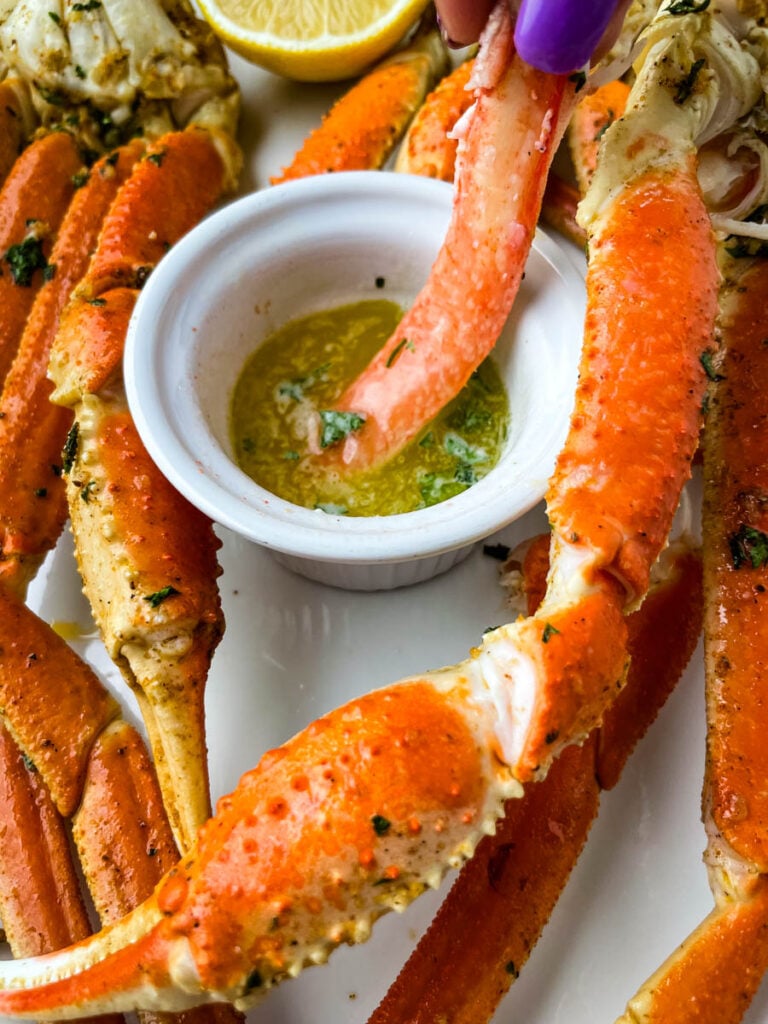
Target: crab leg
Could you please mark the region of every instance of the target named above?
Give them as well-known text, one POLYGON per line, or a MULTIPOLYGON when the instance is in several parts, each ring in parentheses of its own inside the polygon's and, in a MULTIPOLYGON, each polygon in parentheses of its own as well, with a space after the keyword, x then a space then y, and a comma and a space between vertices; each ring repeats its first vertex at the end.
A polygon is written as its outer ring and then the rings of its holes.
POLYGON ((88 269, 64 313, 49 365, 56 386, 51 398, 72 408, 75 416, 64 465, 69 507, 83 582, 105 644, 141 704, 177 843, 185 850, 209 812, 204 733, 204 685, 211 656, 223 630, 218 591, 217 541, 210 523, 168 484, 144 451, 126 407, 119 370, 127 323, 142 282, 167 249, 205 214, 228 184, 227 167, 219 152, 216 135, 196 127, 168 135, 154 143, 119 193, 109 212, 88 269))
POLYGON ((0 82, 0 184, 5 179, 23 149, 28 137, 31 133, 34 121, 27 96, 27 89, 19 79, 9 78, 0 82))
POLYGON ((705 651, 708 729, 704 808, 708 838, 707 861, 715 902, 714 910, 634 996, 622 1021, 644 1024, 690 1020, 722 1024, 740 1021, 768 967, 768 811, 763 780, 768 769, 761 728, 767 662, 763 603, 768 583, 768 551, 766 547, 765 466, 768 370, 764 343, 768 324, 763 300, 768 282, 768 259, 727 262, 727 283, 721 299, 722 357, 713 369, 714 383, 704 438, 704 559, 706 588, 705 651))
POLYGON ((322 124, 308 136, 289 166, 271 180, 273 184, 311 175, 358 169, 376 169, 382 167, 401 138, 408 124, 433 84, 447 70, 447 56, 438 31, 426 24, 410 45, 379 64, 342 96, 324 118, 322 124))
MULTIPOLYGON (((96 911, 104 924, 121 917, 148 896, 161 876, 179 859, 151 760, 137 731, 120 717, 120 710, 89 667, 43 622, 5 588, 0 588, 0 646, 3 650, 1 695, 4 719, 23 745, 21 751, 4 725, 0 725, 0 808, 5 826, 0 862, 0 903, 16 956, 31 955, 63 946, 91 933, 71 858, 68 834, 48 787, 49 783, 64 815, 70 818, 80 866, 96 911), (43 712, 61 700, 62 712, 55 722, 43 712), (82 723, 88 708, 92 711, 90 722, 82 723), (73 711, 80 707, 80 721, 73 711)), ((230 1007, 220 1005, 215 1018, 218 1024, 230 1024, 238 1018, 230 1007)), ((201 1024, 210 1017, 195 1015, 183 1024, 201 1024)))
POLYGON ((72 179, 83 167, 75 142, 68 134, 61 132, 44 136, 28 146, 16 161, 0 192, 0 305, 4 313, 0 321, 0 381, 4 381, 17 349, 32 304, 43 279, 43 271, 49 260, 52 239, 66 211, 75 189, 72 179))
MULTIPOLYGON (((395 165, 395 171, 422 175, 450 182, 454 180, 458 141, 452 130, 473 103, 473 93, 469 85, 474 65, 473 60, 466 60, 439 82, 417 113, 407 131, 399 150, 395 165)), ((576 221, 575 212, 578 196, 574 188, 550 169, 542 200, 540 219, 579 246, 583 246, 587 237, 576 221)))
POLYGON ((73 417, 70 411, 50 403, 52 385, 47 375, 50 350, 65 303, 84 274, 108 207, 143 151, 144 144, 136 140, 96 163, 76 192, 64 218, 49 261, 56 270, 54 276, 42 285, 28 318, 17 353, 0 396, 0 478, 7 482, 0 514, 0 580, 21 596, 48 551, 55 545, 67 516, 64 486, 60 476, 61 451, 73 417))
MULTIPOLYGON (((529 788, 522 799, 509 801, 495 835, 483 838, 473 858, 465 865, 429 928, 368 1024, 413 1024, 444 1019, 456 1024, 485 1024, 527 960, 556 903, 581 850, 598 809, 600 790, 612 788, 636 742, 649 726, 679 678, 696 645, 701 626, 702 596, 700 555, 680 541, 665 553, 659 574, 641 608, 628 617, 631 662, 627 684, 597 729, 582 746, 565 749, 544 780, 529 788)), ((537 605, 544 593, 549 538, 540 536, 528 547, 521 565, 529 607, 537 605)))
POLYGON ((505 4, 498 4, 489 24, 473 76, 476 103, 461 126, 462 152, 454 208, 446 239, 425 285, 395 332, 360 377, 348 387, 337 403, 338 410, 352 412, 365 420, 361 429, 345 439, 335 457, 346 470, 358 470, 384 460, 414 436, 461 388, 492 347, 501 332, 517 292, 540 209, 547 172, 573 101, 574 85, 565 78, 546 75, 527 66, 514 54, 511 16, 505 4), (396 347, 402 351, 396 360, 390 359, 396 347), (402 338, 411 343, 403 349, 402 338))

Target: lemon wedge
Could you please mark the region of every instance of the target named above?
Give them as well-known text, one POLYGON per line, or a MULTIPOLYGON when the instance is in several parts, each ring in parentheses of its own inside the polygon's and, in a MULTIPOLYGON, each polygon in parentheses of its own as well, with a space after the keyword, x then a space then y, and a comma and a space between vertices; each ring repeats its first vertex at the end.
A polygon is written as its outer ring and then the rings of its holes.
POLYGON ((314 82, 340 80, 358 75, 383 56, 403 38, 427 5, 428 0, 199 0, 203 13, 219 37, 243 57, 271 71, 295 80, 314 82))

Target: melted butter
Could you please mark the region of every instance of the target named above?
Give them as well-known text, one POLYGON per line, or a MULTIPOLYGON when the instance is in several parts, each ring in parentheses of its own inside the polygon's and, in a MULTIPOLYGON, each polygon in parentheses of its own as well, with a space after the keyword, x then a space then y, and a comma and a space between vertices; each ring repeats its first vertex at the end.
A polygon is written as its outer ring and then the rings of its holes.
POLYGON ((492 360, 486 360, 472 376, 466 387, 405 449, 380 468, 349 476, 328 472, 309 451, 309 439, 319 411, 332 408, 336 399, 362 370, 395 329, 403 315, 399 306, 386 300, 367 300, 293 320, 265 340, 247 361, 235 387, 230 410, 230 430, 237 463, 249 476, 269 491, 296 504, 336 514, 361 515, 391 515, 431 505, 460 493, 489 472, 499 459, 507 433, 508 403, 503 381, 492 360))

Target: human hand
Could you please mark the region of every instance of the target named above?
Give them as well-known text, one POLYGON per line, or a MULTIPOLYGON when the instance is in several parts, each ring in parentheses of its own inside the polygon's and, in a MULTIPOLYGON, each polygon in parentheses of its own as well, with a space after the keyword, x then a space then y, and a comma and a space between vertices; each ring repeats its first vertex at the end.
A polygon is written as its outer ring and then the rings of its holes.
MULTIPOLYGON (((515 42, 520 56, 529 63, 551 73, 564 74, 580 69, 593 57, 598 58, 609 49, 617 37, 631 0, 520 0, 515 31, 515 42)), ((467 45, 477 39, 496 0, 435 0, 444 33, 452 45, 467 45)))

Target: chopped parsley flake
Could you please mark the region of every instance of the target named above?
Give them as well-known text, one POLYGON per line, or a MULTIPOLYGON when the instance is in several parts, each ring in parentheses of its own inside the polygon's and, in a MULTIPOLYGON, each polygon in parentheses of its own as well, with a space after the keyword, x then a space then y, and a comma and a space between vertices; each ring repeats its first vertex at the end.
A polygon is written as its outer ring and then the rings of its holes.
POLYGON ((81 65, 77 64, 74 69, 76 76, 82 80, 87 77, 86 71, 84 69, 81 65))
POLYGON ((102 6, 101 0, 85 0, 85 2, 78 2, 73 4, 72 7, 73 11, 80 12, 89 12, 97 9, 102 6))
POLYGON ((391 822, 384 816, 377 814, 372 817, 371 821, 373 828, 377 835, 381 836, 387 833, 391 827, 391 822))
POLYGON ((710 0, 680 0, 673 0, 666 9, 666 13, 674 15, 682 15, 694 13, 702 13, 709 5, 710 0))
POLYGON ((544 628, 541 639, 543 643, 548 643, 552 636, 561 632, 549 623, 547 623, 544 628))
POLYGON ((710 381, 717 382, 724 380, 723 376, 716 372, 713 362, 713 356, 711 352, 705 350, 700 357, 700 361, 710 381))
POLYGON ((478 481, 478 476, 473 466, 469 463, 461 462, 457 468, 454 475, 455 480, 464 485, 470 486, 478 481))
POLYGON ((89 503, 92 491, 96 486, 96 481, 91 480, 81 489, 80 494, 81 499, 86 503, 89 503))
POLYGON ((487 453, 481 448, 471 445, 459 435, 454 433, 449 433, 445 435, 444 444, 444 449, 451 455, 461 460, 462 463, 472 464, 487 461, 487 453))
POLYGON ((740 569, 746 564, 756 569, 763 567, 768 563, 768 535, 760 530, 742 523, 738 531, 729 538, 729 544, 735 569, 740 569))
POLYGON ((328 447, 346 438, 349 434, 359 430, 365 422, 365 416, 354 412, 344 412, 333 410, 323 410, 319 413, 322 427, 320 439, 320 444, 322 448, 328 447))
POLYGON ((51 20, 57 25, 61 25, 61 19, 58 13, 54 11, 49 11, 48 14, 51 20))
POLYGON ((77 455, 79 440, 79 426, 78 422, 74 422, 69 431, 64 446, 62 454, 62 473, 70 473, 77 455))
POLYGON ((413 342, 406 338, 402 338, 389 355, 385 363, 386 368, 390 368, 396 361, 404 349, 406 348, 410 351, 415 351, 415 346, 413 342))
POLYGON ((169 598, 181 594, 174 586, 168 585, 160 590, 144 597, 144 600, 150 603, 153 608, 157 607, 169 598))
POLYGON ((148 155, 147 159, 154 164, 159 167, 161 166, 166 155, 166 150, 163 149, 152 153, 148 155))
POLYGON ((679 105, 683 104, 690 96, 692 92, 700 71, 705 64, 704 58, 700 58, 694 62, 685 78, 676 84, 676 89, 674 97, 674 102, 679 105))
POLYGON ((44 270, 48 265, 47 260, 43 252, 42 241, 31 234, 21 242, 13 245, 6 252, 4 258, 9 266, 14 283, 23 287, 27 287, 31 285, 34 273, 37 269, 44 270))
POLYGON ((107 305, 107 301, 102 298, 95 298, 87 300, 90 305, 97 307, 102 307, 107 305))

